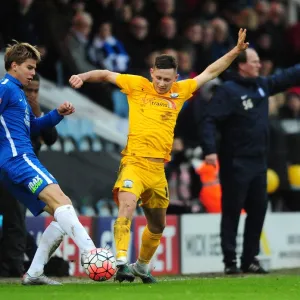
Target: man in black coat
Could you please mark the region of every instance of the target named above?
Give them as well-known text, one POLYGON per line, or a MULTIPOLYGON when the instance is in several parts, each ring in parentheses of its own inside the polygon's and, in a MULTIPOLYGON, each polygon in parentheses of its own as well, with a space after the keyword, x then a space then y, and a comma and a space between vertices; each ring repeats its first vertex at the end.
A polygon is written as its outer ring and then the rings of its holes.
POLYGON ((227 81, 217 89, 215 94, 207 106, 201 125, 201 138, 206 162, 215 165, 218 158, 220 162, 220 177, 222 189, 221 245, 223 253, 226 274, 235 274, 241 271, 245 273, 266 273, 256 258, 259 253, 259 244, 267 207, 266 177, 267 165, 267 155, 269 134, 268 113, 268 97, 283 91, 290 87, 300 83, 300 64, 284 70, 279 74, 266 77, 259 77, 259 71, 261 67, 259 56, 254 49, 249 49, 241 53, 232 65, 231 80, 227 81), (243 252, 241 258, 241 270, 237 267, 236 256, 236 238, 240 215, 243 207, 247 214, 244 232, 243 252), (215 137, 217 126, 221 136, 220 147, 217 152, 215 137))
MULTIPOLYGON (((35 253, 36 247, 34 239, 26 230, 25 217, 26 210, 24 206, 18 201, 0 184, 0 214, 3 215, 3 221, 2 236, 0 242, 0 277, 21 277, 24 273, 24 254, 26 253, 30 260, 32 260, 35 253)), ((42 114, 38 99, 39 85, 40 87, 39 76, 35 75, 29 85, 24 88, 28 103, 29 103, 35 116, 39 118, 42 114)), ((55 128, 51 128, 49 129, 43 130, 39 136, 34 136, 31 140, 36 154, 38 154, 42 144, 50 145, 54 144, 57 138, 57 132, 55 128)))

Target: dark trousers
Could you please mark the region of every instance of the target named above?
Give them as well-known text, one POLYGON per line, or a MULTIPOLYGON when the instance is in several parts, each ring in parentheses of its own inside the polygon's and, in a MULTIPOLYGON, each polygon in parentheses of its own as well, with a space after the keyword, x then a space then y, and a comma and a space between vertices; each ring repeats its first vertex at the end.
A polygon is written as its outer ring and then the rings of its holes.
POLYGON ((0 240, 0 276, 5 277, 21 277, 24 273, 24 254, 26 253, 30 261, 32 260, 37 247, 34 238, 26 230, 25 218, 26 208, 9 193, 4 187, 0 185, 0 212, 3 216, 3 221, 2 236, 0 240))
POLYGON ((220 160, 221 169, 220 170, 220 176, 222 188, 222 208, 221 231, 221 245, 225 264, 232 264, 236 259, 236 240, 241 210, 244 208, 247 214, 244 231, 243 250, 241 261, 241 265, 248 266, 259 253, 260 247, 260 237, 262 230, 267 207, 266 176, 266 165, 263 158, 236 158, 234 159, 224 159, 220 160))

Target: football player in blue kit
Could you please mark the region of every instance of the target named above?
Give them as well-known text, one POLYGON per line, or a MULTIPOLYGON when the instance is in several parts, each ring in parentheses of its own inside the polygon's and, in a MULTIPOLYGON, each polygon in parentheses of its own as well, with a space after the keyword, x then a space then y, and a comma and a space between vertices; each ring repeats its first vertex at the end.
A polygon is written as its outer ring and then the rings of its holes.
POLYGON ((40 162, 35 154, 31 143, 30 136, 39 133, 41 129, 55 126, 66 116, 72 114, 75 110, 71 102, 66 102, 42 117, 36 118, 27 102, 23 87, 29 84, 35 74, 35 69, 41 58, 38 50, 33 46, 27 43, 17 43, 7 47, 4 58, 5 68, 7 72, 0 82, 0 180, 13 196, 21 202, 36 216, 45 211, 55 218, 46 229, 43 234, 31 266, 23 277, 22 285, 56 285, 60 283, 49 278, 44 275, 44 266, 60 244, 65 233, 72 238, 80 250, 82 257, 88 252, 96 247, 85 229, 79 221, 71 201, 63 192, 55 179, 40 162))

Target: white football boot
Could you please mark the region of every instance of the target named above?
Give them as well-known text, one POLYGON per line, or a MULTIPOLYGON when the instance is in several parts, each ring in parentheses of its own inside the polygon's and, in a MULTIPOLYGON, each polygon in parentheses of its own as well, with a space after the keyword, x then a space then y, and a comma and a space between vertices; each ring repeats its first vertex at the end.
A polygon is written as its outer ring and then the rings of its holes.
POLYGON ((22 285, 62 285, 61 283, 56 281, 52 279, 51 279, 43 274, 39 276, 35 277, 32 277, 27 273, 23 276, 22 281, 22 285))

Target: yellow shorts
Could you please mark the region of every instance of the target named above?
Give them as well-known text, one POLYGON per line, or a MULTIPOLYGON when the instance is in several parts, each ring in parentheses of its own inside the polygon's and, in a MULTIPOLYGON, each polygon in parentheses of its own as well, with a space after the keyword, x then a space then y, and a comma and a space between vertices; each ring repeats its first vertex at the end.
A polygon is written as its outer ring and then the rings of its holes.
POLYGON ((141 199, 142 203, 141 206, 149 208, 167 208, 169 204, 169 194, 167 181, 165 175, 164 166, 164 162, 154 162, 142 157, 124 156, 121 161, 117 180, 114 186, 113 191, 114 200, 118 206, 118 191, 124 191, 132 193, 136 195, 137 199, 141 199))

